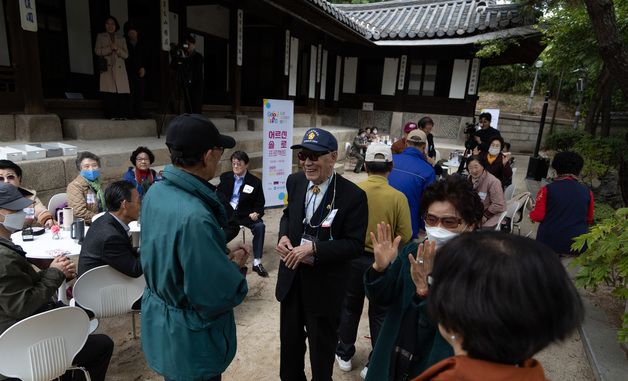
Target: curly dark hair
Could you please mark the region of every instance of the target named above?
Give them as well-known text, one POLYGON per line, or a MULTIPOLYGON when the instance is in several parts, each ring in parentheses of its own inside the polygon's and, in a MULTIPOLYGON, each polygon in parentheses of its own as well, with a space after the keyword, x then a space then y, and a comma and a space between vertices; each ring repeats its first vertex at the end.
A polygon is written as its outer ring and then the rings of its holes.
POLYGON ((482 231, 462 234, 448 242, 438 250, 431 275, 433 279, 428 300, 430 316, 449 333, 461 335, 462 347, 471 358, 511 365, 520 364, 553 342, 566 339, 583 321, 584 309, 579 295, 558 257, 550 248, 534 240, 516 235, 492 231, 482 231))
POLYGON ((149 158, 150 164, 153 164, 155 157, 151 150, 146 147, 142 146, 139 146, 136 150, 131 153, 130 159, 131 163, 135 166, 136 164, 137 156, 141 153, 145 153, 147 154, 149 158))
POLYGON ((556 171, 558 175, 567 174, 579 175, 584 165, 584 161, 581 155, 575 152, 569 151, 563 151, 556 154, 553 159, 551 165, 556 171))
POLYGON ((459 175, 451 175, 446 178, 433 183, 425 189, 420 202, 420 210, 425 214, 433 202, 449 202, 453 205, 460 216, 468 225, 474 225, 476 228, 480 226, 484 210, 483 204, 478 194, 473 189, 472 184, 459 175))
POLYGON ((81 169, 81 164, 84 159, 90 159, 96 161, 99 167, 101 166, 101 162, 100 158, 96 155, 88 151, 83 151, 77 154, 77 158, 75 162, 77 170, 80 171, 81 169))
POLYGON ((504 139, 500 136, 494 136, 489 140, 488 145, 489 146, 496 140, 500 142, 500 150, 501 152, 504 148, 505 144, 504 139))

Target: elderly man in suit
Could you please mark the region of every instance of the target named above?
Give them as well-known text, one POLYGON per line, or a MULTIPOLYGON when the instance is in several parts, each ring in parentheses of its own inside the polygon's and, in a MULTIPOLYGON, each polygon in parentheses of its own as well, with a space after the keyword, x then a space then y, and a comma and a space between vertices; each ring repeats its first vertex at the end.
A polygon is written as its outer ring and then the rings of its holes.
POLYGON ((111 184, 105 191, 105 202, 109 211, 93 222, 85 237, 80 254, 78 272, 79 276, 93 268, 104 265, 109 265, 118 271, 128 276, 136 278, 143 274, 138 251, 132 247, 128 224, 138 219, 140 214, 141 200, 139 194, 134 185, 125 181, 118 181, 111 184))
POLYGON ((300 149, 298 156, 303 171, 290 175, 287 180, 288 204, 281 217, 277 250, 281 258, 275 295, 280 303, 280 376, 282 380, 306 380, 304 369, 305 339, 308 339, 313 381, 332 381, 333 367, 341 309, 352 260, 358 257, 364 250, 364 242, 368 220, 368 210, 366 194, 359 187, 335 173, 334 168, 338 155, 336 138, 328 131, 313 127, 306 132, 301 144, 295 145, 291 149, 300 149))
POLYGON ((261 261, 263 253, 264 240, 265 236, 265 225, 262 219, 264 212, 265 199, 261 180, 248 171, 249 157, 244 151, 236 151, 231 156, 232 171, 225 172, 220 177, 220 183, 217 188, 218 192, 222 193, 233 209, 233 214, 230 218, 230 222, 234 222, 250 229, 253 234, 253 244, 254 260, 252 269, 259 275, 263 277, 268 277, 268 273, 263 266, 261 261))

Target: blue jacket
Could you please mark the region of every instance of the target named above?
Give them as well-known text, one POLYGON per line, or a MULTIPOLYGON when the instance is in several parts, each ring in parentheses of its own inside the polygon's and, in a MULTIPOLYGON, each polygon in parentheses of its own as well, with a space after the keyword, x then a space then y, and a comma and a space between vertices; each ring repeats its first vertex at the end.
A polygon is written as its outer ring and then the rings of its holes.
POLYGON ((236 352, 236 331, 233 308, 241 303, 248 291, 246 280, 239 271, 238 267, 227 258, 223 227, 227 221, 224 209, 211 185, 184 171, 172 166, 167 166, 163 174, 164 180, 153 185, 143 201, 142 209, 141 250, 141 262, 147 284, 142 301, 142 348, 147 362, 152 369, 165 377, 179 381, 203 380, 221 374, 231 362, 236 352))
POLYGON ((371 303, 387 308, 387 313, 379 333, 370 359, 366 381, 389 380, 391 361, 400 334, 408 334, 400 331, 404 316, 409 311, 413 309, 418 311, 418 323, 419 328, 414 339, 417 345, 419 361, 414 362, 409 371, 410 380, 441 360, 453 356, 453 349, 440 334, 437 325, 430 318, 427 311, 427 299, 422 299, 416 295, 416 287, 411 277, 408 254, 417 252, 417 243, 413 242, 400 249, 398 255, 383 273, 378 273, 371 267, 364 273, 364 280, 366 295, 371 303))
POLYGON ((424 224, 419 206, 422 195, 426 187, 435 181, 435 173, 433 168, 426 160, 424 154, 414 147, 408 147, 400 154, 394 154, 393 159, 394 167, 388 178, 389 184, 394 188, 402 192, 408 200, 412 225, 412 237, 417 238, 420 229, 424 228, 424 224))
POLYGON ((135 168, 130 166, 123 176, 123 180, 127 181, 135 186, 141 198, 143 198, 144 195, 152 185, 155 181, 160 181, 161 179, 154 169, 150 169, 153 176, 153 183, 147 183, 143 185, 137 182, 135 174, 135 168))

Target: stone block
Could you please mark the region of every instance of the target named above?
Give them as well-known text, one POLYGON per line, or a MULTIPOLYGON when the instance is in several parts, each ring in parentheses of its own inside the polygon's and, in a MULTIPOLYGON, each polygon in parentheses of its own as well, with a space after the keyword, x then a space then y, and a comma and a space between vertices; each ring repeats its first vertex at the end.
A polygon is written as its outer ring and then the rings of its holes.
POLYGON ((248 116, 246 115, 236 115, 235 117, 236 131, 244 131, 248 130, 248 116))
POLYGON ((67 138, 81 140, 97 140, 124 137, 156 136, 156 123, 154 119, 138 120, 128 120, 116 121, 101 119, 65 119, 63 125, 63 135, 67 138))
POLYGON ((311 115, 309 114, 301 113, 298 113, 294 114, 294 127, 307 127, 305 128, 312 126, 311 121, 311 115))
POLYGON ((212 118, 214 117, 208 119, 215 125, 218 130, 223 133, 226 132, 232 132, 236 130, 236 121, 235 119, 227 118, 212 118))
POLYGON ((248 118, 248 123, 247 121, 249 131, 263 131, 263 119, 261 118, 248 118))
POLYGON ((25 188, 37 190, 39 194, 40 191, 61 188, 65 188, 67 184, 66 180, 64 164, 60 158, 53 158, 49 159, 44 159, 19 163, 23 173, 22 180, 22 184, 25 188))
POLYGON ((63 139, 61 124, 61 122, 58 116, 53 114, 29 115, 19 114, 15 116, 15 136, 16 140, 28 142, 34 142, 57 141, 63 139))
POLYGON ((15 120, 14 115, 0 115, 0 141, 13 141, 16 139, 15 120))

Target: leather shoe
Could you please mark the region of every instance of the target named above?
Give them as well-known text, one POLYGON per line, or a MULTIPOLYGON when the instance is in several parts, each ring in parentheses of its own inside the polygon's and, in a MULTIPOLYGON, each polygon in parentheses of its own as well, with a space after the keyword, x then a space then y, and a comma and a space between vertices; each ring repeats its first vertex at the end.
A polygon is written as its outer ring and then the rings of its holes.
POLYGON ((267 271, 265 269, 262 264, 258 264, 260 265, 254 266, 253 265, 252 270, 262 277, 268 277, 269 275, 267 271))

